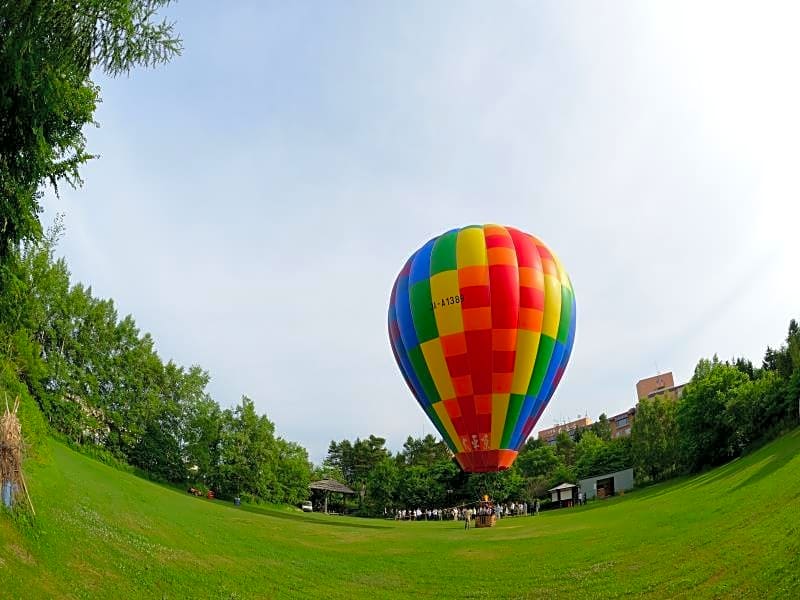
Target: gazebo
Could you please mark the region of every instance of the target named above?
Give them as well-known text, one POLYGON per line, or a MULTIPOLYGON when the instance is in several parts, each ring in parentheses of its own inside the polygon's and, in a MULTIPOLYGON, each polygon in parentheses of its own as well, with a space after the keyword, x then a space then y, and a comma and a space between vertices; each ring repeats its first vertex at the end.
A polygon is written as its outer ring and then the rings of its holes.
POLYGON ((328 500, 330 492, 353 495, 357 493, 347 486, 333 479, 324 479, 309 484, 309 489, 324 492, 324 512, 328 514, 328 500))

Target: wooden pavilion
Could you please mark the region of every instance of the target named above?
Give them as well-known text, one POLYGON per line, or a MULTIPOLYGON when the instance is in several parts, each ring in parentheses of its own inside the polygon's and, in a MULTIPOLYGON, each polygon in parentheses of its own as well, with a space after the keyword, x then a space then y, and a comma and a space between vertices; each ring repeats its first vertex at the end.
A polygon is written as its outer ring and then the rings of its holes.
POLYGON ((324 479, 309 484, 309 489, 313 491, 322 491, 324 494, 324 512, 328 514, 328 501, 330 493, 338 493, 346 495, 353 495, 357 493, 347 486, 333 479, 324 479))

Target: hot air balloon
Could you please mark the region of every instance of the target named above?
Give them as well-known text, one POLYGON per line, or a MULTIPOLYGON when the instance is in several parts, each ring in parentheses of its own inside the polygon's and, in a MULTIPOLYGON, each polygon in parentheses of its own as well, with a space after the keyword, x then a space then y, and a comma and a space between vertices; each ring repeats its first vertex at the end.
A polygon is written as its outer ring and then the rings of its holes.
POLYGON ((409 258, 396 279, 391 294, 388 319, 389 335, 394 356, 407 384, 465 472, 492 472, 510 467, 554 393, 569 360, 575 334, 575 300, 570 280, 555 254, 538 238, 513 228, 496 225, 482 225, 451 230, 427 242, 409 258))

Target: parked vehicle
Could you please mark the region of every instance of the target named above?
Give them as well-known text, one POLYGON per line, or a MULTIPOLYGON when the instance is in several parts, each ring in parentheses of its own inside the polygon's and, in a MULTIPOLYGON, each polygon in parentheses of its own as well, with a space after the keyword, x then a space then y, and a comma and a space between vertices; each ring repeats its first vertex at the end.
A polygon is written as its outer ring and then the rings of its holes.
POLYGON ((302 510, 305 512, 313 512, 313 507, 311 501, 304 501, 301 506, 302 510))

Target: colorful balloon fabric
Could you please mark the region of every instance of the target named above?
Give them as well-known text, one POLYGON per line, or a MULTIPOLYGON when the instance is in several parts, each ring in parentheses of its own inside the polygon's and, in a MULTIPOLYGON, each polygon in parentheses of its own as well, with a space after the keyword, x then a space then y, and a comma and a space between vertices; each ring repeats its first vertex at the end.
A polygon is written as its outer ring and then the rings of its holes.
POLYGON ((553 395, 569 359, 575 335, 575 300, 570 280, 556 256, 538 238, 510 227, 486 225, 457 228, 429 241, 408 260, 395 281, 389 307, 389 335, 395 358, 409 387, 465 472, 486 472, 509 468, 553 395))

